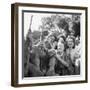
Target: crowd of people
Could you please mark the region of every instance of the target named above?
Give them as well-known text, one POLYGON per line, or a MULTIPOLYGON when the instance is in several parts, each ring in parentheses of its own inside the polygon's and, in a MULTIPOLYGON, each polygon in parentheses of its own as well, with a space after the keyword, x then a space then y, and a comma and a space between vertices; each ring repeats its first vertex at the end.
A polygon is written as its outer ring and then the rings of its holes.
POLYGON ((43 40, 41 37, 38 43, 34 45, 32 45, 32 49, 28 48, 29 52, 28 57, 28 61, 25 67, 24 72, 24 76, 27 77, 31 77, 48 76, 56 76, 73 75, 80 75, 80 70, 81 54, 81 46, 80 29, 80 21, 77 21, 77 20, 73 22, 68 22, 68 33, 67 30, 60 28, 56 27, 58 26, 56 24, 55 27, 51 30, 46 30, 48 31, 48 35, 43 38, 43 40))

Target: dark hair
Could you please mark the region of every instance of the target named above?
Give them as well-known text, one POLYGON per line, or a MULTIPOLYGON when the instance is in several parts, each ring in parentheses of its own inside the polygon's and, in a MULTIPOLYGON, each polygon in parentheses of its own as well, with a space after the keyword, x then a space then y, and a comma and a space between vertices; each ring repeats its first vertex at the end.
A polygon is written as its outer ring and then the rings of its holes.
POLYGON ((61 37, 64 41, 65 43, 65 37, 64 36, 60 36, 60 39, 61 37))
POLYGON ((54 37, 54 41, 58 41, 57 37, 53 34, 52 34, 47 37, 49 38, 54 37))
MULTIPOLYGON (((66 51, 66 41, 64 36, 60 36, 60 38, 61 38, 65 41, 60 43, 64 44, 64 51, 66 51)), ((59 39, 58 40, 59 42, 59 39)))
POLYGON ((72 39, 74 44, 73 48, 75 48, 75 37, 73 36, 68 36, 66 40, 66 44, 67 48, 69 48, 67 44, 68 39, 72 39))
POLYGON ((61 43, 65 43, 66 40, 65 35, 64 37, 63 35, 59 37, 57 41, 61 40, 59 39, 62 38, 64 42, 61 43))

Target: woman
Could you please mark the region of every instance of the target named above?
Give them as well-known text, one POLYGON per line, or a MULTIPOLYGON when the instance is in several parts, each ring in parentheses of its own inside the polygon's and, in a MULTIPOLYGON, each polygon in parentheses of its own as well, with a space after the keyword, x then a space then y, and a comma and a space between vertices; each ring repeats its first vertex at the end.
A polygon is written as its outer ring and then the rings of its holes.
POLYGON ((75 37, 73 36, 68 36, 66 40, 67 46, 66 55, 67 53, 67 59, 69 62, 69 70, 71 75, 75 75, 75 67, 76 69, 75 64, 75 60, 76 62, 75 56, 76 52, 75 51, 75 37))
POLYGON ((65 42, 64 37, 60 37, 58 44, 56 55, 55 58, 56 56, 57 62, 55 69, 56 67, 56 73, 58 73, 60 75, 67 75, 68 73, 68 67, 69 65, 66 59, 65 46, 65 42))

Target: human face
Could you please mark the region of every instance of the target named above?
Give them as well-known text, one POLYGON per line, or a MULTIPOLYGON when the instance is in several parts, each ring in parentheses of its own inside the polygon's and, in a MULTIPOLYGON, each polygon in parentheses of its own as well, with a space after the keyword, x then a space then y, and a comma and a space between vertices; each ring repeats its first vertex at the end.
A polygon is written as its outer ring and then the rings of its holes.
POLYGON ((67 44, 69 48, 73 48, 74 44, 73 39, 69 38, 67 42, 67 44))
POLYGON ((65 51, 64 50, 64 44, 60 42, 58 44, 58 50, 61 52, 65 51))

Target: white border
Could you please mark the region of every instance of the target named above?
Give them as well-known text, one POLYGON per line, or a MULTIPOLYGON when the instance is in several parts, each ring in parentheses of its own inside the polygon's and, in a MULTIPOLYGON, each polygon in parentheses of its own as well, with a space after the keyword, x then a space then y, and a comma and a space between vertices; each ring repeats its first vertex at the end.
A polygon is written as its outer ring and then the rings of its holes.
POLYGON ((18 18, 19 16, 18 23, 19 21, 18 26, 19 35, 18 33, 19 37, 18 35, 19 38, 18 43, 19 48, 18 52, 19 50, 18 57, 18 66, 19 64, 18 71, 18 83, 21 84, 30 84, 34 83, 32 84, 36 83, 40 83, 55 82, 61 82, 65 81, 63 82, 68 81, 76 81, 85 80, 85 11, 83 10, 79 10, 65 9, 61 9, 49 8, 45 8, 31 7, 27 7, 19 6, 18 9, 18 18), (22 10, 35 10, 39 11, 37 10, 42 11, 48 11, 63 12, 67 12, 71 13, 69 12, 73 13, 71 12, 76 13, 82 13, 81 18, 81 37, 82 45, 81 43, 82 47, 82 54, 81 59, 82 57, 81 68, 81 75, 78 75, 74 76, 76 75, 70 76, 59 76, 45 77, 40 77, 26 78, 22 79, 22 10))

